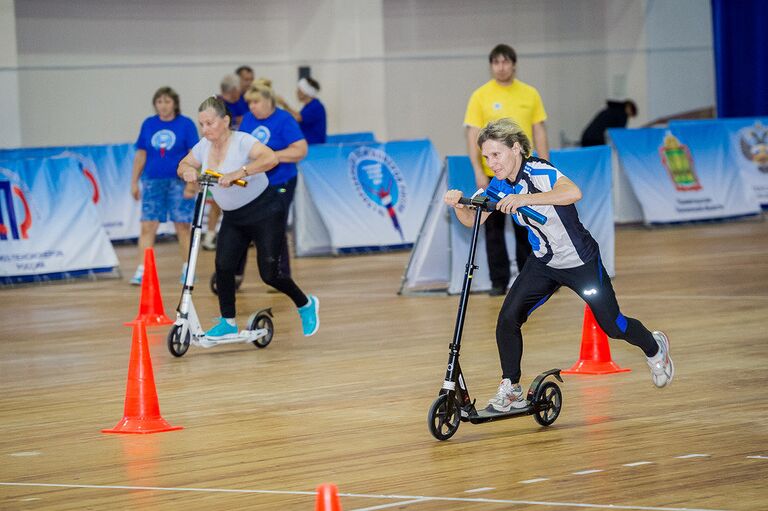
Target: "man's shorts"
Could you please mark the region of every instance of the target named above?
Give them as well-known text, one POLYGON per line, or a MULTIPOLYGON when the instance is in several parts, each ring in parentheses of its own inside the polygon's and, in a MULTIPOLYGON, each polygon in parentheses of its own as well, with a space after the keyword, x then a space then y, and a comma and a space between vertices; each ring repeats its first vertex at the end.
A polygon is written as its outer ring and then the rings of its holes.
POLYGON ((169 179, 147 179, 142 181, 142 212, 141 221, 156 221, 163 222, 167 221, 189 223, 193 221, 195 198, 186 199, 182 196, 186 184, 178 178, 169 179))

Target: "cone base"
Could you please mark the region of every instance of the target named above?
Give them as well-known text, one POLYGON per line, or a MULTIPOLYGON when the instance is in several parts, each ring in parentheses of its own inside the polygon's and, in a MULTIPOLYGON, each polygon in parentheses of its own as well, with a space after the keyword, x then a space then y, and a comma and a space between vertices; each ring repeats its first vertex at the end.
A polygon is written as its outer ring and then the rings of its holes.
POLYGON ((618 373, 631 371, 631 369, 619 367, 614 361, 603 361, 581 360, 568 369, 560 372, 563 374, 583 374, 594 375, 618 373))
POLYGON ((175 322, 163 314, 146 314, 142 316, 138 315, 134 320, 124 323, 124 326, 133 326, 139 322, 143 322, 147 327, 158 326, 162 326, 169 325, 175 322))
POLYGON ((132 417, 134 418, 124 417, 113 429, 103 429, 101 433, 130 434, 146 434, 180 430, 184 428, 181 426, 172 426, 161 417, 153 418, 132 417))

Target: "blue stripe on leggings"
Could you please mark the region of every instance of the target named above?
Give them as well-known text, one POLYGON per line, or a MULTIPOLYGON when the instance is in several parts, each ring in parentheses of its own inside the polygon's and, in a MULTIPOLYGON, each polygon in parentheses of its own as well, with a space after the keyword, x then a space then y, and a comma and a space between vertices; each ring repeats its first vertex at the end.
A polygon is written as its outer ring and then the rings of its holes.
POLYGON ((627 324, 627 320, 625 316, 619 312, 619 313, 616 319, 616 324, 622 333, 626 333, 627 324))
POLYGON ((603 267, 601 259, 601 256, 598 256, 599 279, 600 285, 602 285, 603 281, 603 267))
POLYGON ((527 316, 530 316, 532 312, 545 303, 551 296, 551 294, 545 296, 528 311, 527 316))

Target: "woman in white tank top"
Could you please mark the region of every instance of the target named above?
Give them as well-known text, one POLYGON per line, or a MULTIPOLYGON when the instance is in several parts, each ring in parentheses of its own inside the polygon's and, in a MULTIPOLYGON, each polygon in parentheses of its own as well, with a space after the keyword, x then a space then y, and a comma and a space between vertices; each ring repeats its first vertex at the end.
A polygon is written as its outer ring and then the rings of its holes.
POLYGON ((229 129, 231 116, 221 98, 211 97, 200 104, 198 118, 203 138, 179 164, 178 173, 186 182, 196 182, 202 169, 211 169, 223 174, 211 194, 224 213, 219 233, 216 254, 216 278, 221 319, 205 335, 211 339, 218 340, 237 336, 235 297, 235 276, 240 259, 252 241, 256 244, 259 273, 264 282, 287 295, 297 307, 305 337, 313 335, 319 328, 319 301, 316 296, 304 294, 292 279, 281 272, 279 266, 287 212, 284 204, 273 189, 268 187, 268 179, 264 173, 277 165, 278 161, 273 151, 247 133, 233 132, 229 129), (248 181, 248 187, 231 186, 238 178, 248 181))

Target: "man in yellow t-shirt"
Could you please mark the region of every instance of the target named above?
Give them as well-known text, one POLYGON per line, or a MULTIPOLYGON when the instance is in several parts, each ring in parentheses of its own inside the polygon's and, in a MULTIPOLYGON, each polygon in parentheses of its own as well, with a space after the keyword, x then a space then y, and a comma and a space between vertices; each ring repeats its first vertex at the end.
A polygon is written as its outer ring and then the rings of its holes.
MULTIPOLYGON (((549 150, 546 129, 544 123, 547 117, 540 95, 535 88, 516 79, 516 53, 509 45, 499 44, 491 52, 489 57, 492 79, 474 91, 469 100, 464 118, 468 155, 473 168, 477 187, 486 189, 493 173, 482 160, 477 143, 477 137, 480 130, 489 122, 505 118, 512 118, 532 141, 538 158, 549 159, 549 150)), ((494 296, 505 295, 511 276, 509 258, 504 237, 505 215, 495 211, 486 221, 486 248, 492 287, 490 294, 494 296)), ((513 222, 516 244, 517 267, 520 271, 531 250, 527 229, 513 222)))

